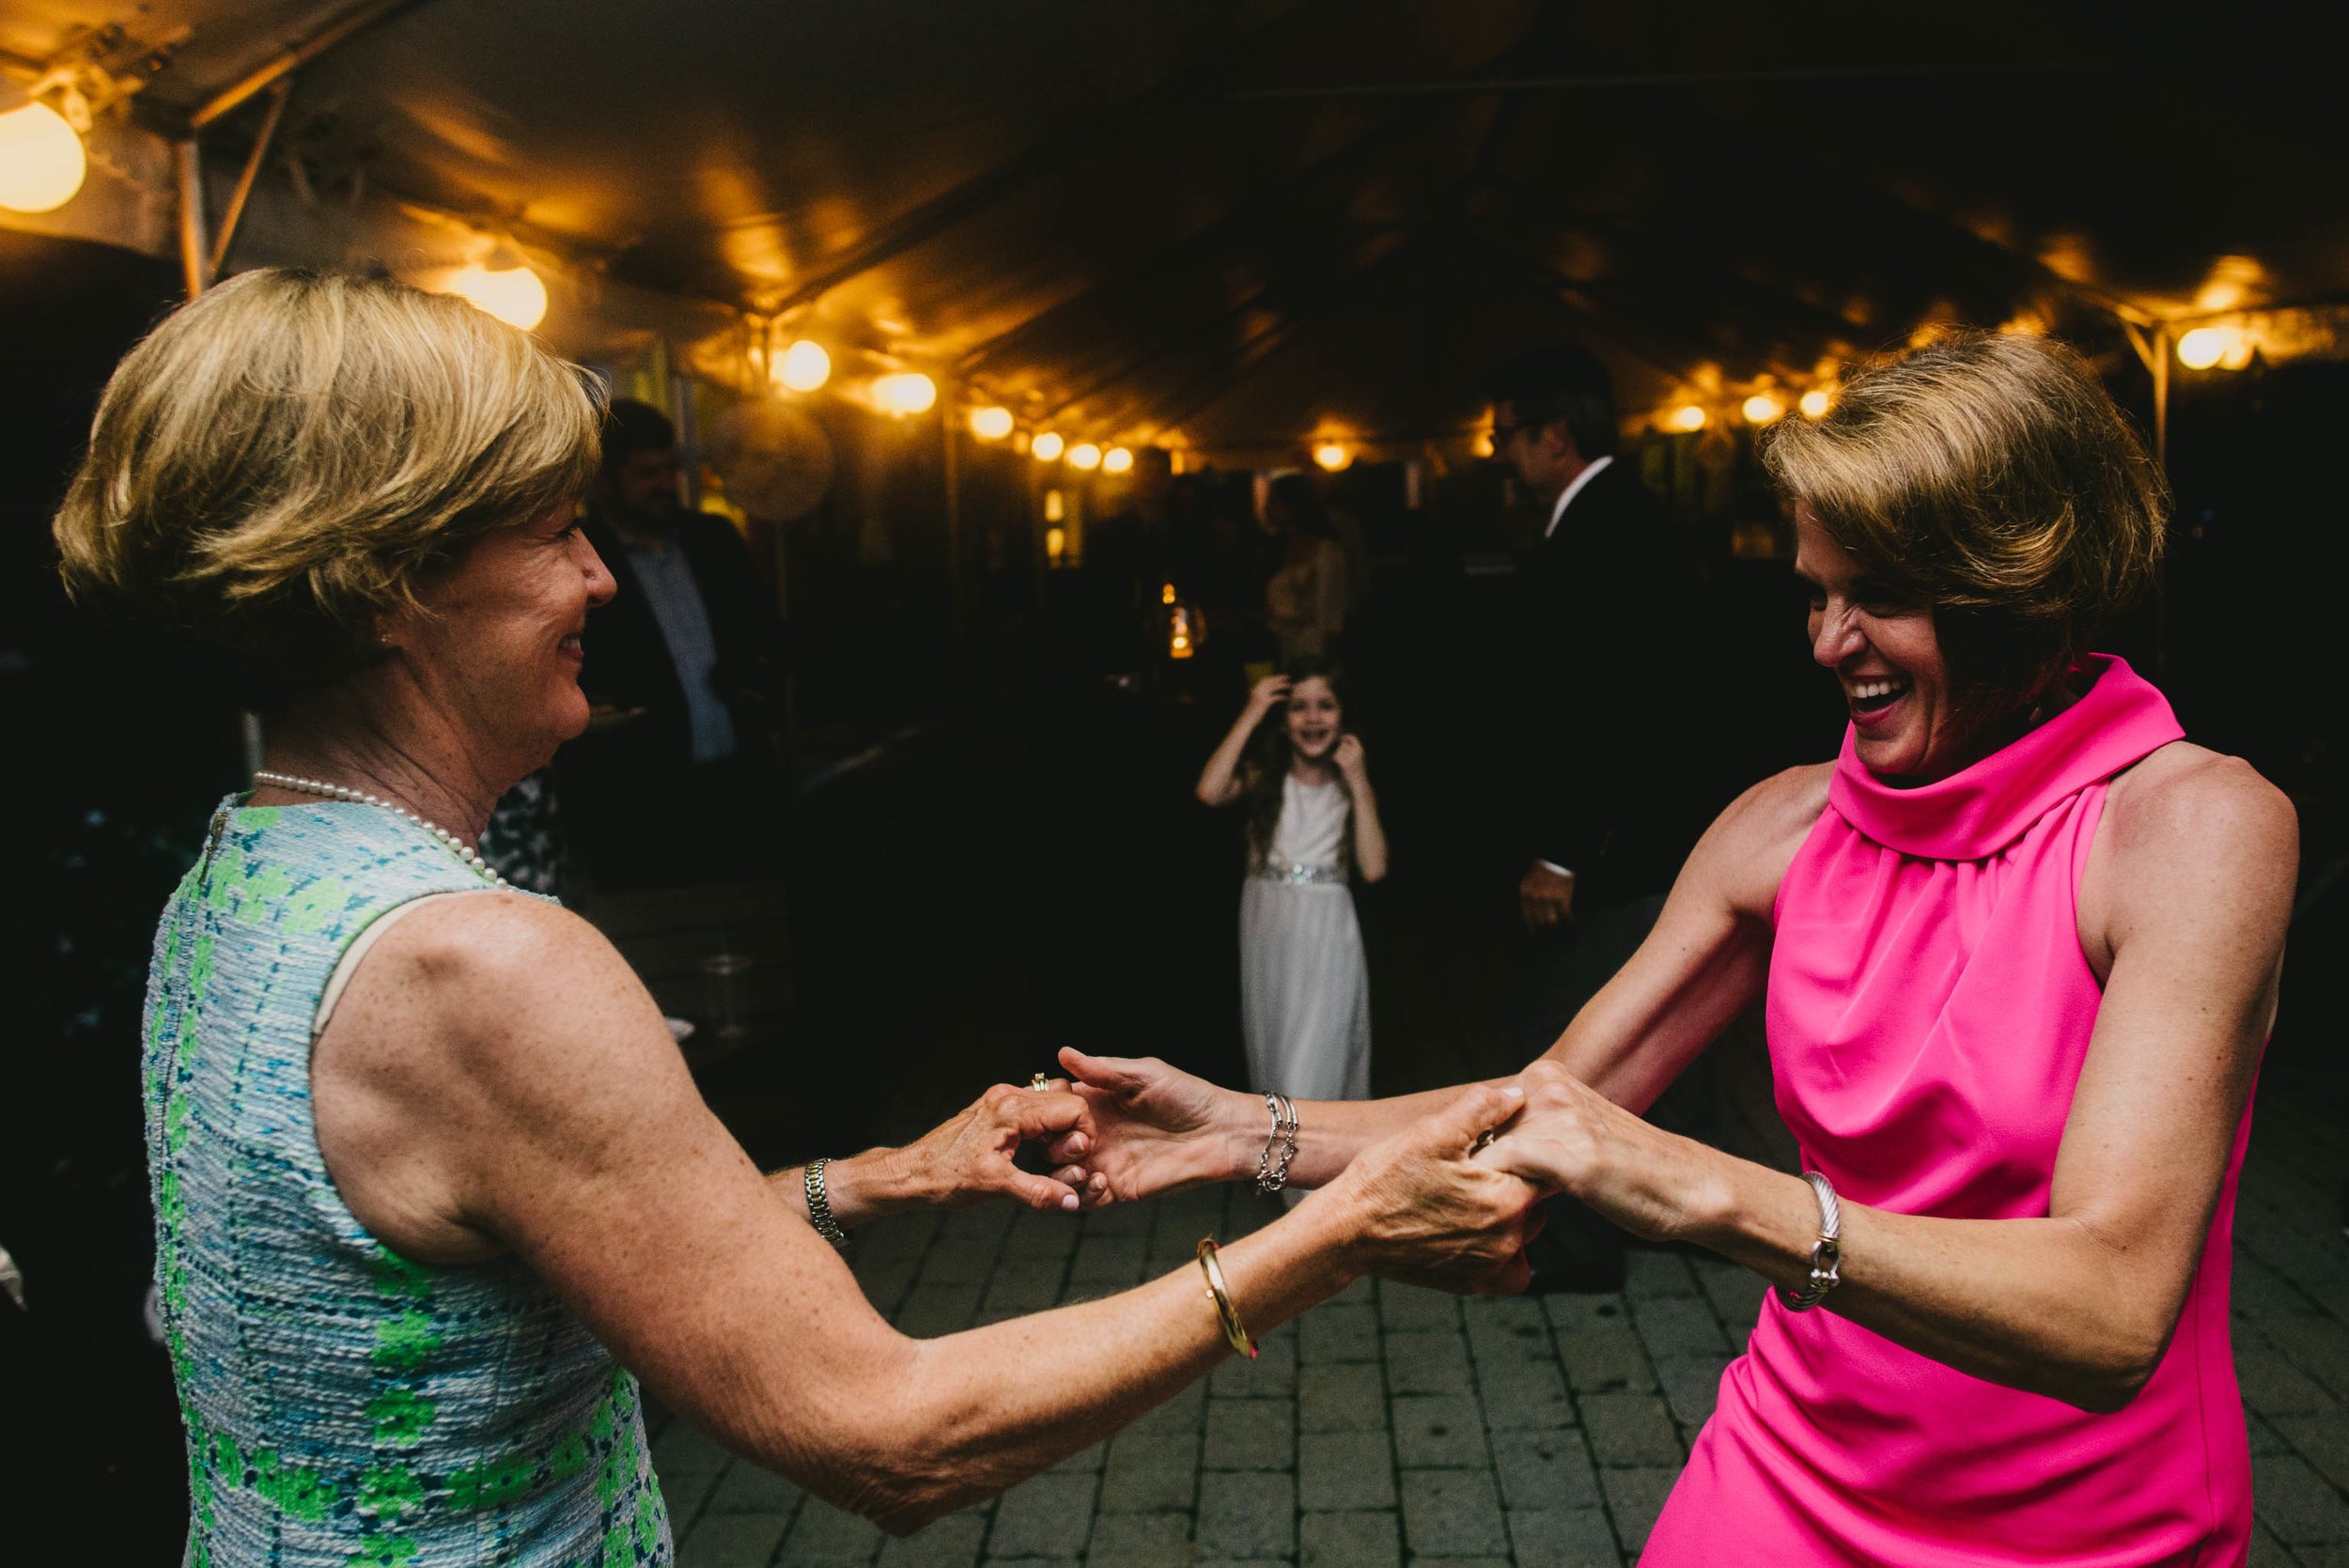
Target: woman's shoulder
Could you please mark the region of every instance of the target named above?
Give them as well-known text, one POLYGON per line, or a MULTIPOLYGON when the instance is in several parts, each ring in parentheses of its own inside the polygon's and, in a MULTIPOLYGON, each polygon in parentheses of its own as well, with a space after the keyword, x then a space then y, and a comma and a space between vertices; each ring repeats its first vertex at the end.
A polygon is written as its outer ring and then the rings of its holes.
POLYGON ((2207 859, 2282 854, 2297 861, 2297 815, 2289 798, 2245 759, 2180 739, 2161 747, 2112 778, 2107 793, 2104 835, 2122 855, 2192 853, 2207 859))
POLYGON ((1796 855, 1826 809, 1835 764, 1829 762, 1789 768, 1749 787, 1723 810, 1701 840, 1689 862, 1738 912, 1766 918, 1774 907, 1779 887, 1796 855))

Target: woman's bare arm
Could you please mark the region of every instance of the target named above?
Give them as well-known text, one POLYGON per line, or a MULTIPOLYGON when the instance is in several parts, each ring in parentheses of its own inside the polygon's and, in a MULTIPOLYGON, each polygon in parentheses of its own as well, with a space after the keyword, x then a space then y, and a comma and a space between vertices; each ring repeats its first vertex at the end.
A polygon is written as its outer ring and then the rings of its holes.
POLYGON ((1242 771, 1248 743, 1257 725, 1286 697, 1289 683, 1285 677, 1275 675, 1256 682, 1241 712, 1205 766, 1195 788, 1196 799, 1214 808, 1237 801, 1245 788, 1242 771))
MULTIPOLYGON (((2109 954, 2109 977, 2058 1157, 2047 1218, 2007 1220, 1937 1219, 1843 1203, 1842 1283, 1826 1300, 1829 1309, 1954 1368, 2092 1409, 2118 1408, 2153 1374, 2172 1333, 2202 1247, 2273 1012, 2297 853, 2291 806, 2239 761, 2202 755, 2156 758, 2114 787, 2082 886, 2081 932, 2091 956, 2109 954)), ((1531 1078, 1528 1113, 1486 1157, 1522 1174, 1556 1183, 1638 1234, 1699 1242, 1789 1288, 1805 1281, 1819 1216, 1803 1181, 1660 1132, 1560 1071, 1531 1078)))
MULTIPOLYGON (((910 1529, 1074 1452, 1167 1397, 1229 1353, 1194 1268, 1115 1297, 925 1343, 903 1338, 871 1309, 841 1259, 758 1172, 701 1100, 647 994, 611 947, 573 916, 534 901, 482 895, 419 911, 387 937, 358 972, 319 1050, 334 1116, 321 1120, 321 1146, 347 1202, 379 1238, 420 1261, 463 1261, 510 1250, 549 1282, 613 1352, 663 1399, 728 1446, 894 1529, 910 1529)), ((1415 1223, 1463 1243, 1454 1285, 1501 1287, 1523 1278, 1511 1232, 1532 1191, 1467 1159, 1473 1136, 1515 1109, 1498 1091, 1463 1099, 1393 1145, 1415 1223)), ((1343 1191, 1327 1194, 1223 1251, 1231 1290, 1252 1329, 1269 1329, 1371 1268, 1411 1267, 1419 1255, 1386 1219, 1363 1225, 1378 1200, 1343 1191)))

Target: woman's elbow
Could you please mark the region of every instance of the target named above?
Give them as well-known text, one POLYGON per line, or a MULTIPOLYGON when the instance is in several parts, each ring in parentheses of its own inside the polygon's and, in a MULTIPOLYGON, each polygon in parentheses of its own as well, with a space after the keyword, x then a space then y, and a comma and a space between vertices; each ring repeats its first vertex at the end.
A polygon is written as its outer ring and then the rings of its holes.
POLYGON ((1361 869, 1361 874, 1364 882, 1373 884, 1382 881, 1386 877, 1388 868, 1383 862, 1364 863, 1361 869))
POLYGON ((2110 1415, 2128 1406, 2156 1374, 2168 1347, 2168 1335, 2134 1328, 2115 1331, 2090 1349, 2055 1364, 2051 1385, 2039 1390, 2089 1414, 2110 1415))

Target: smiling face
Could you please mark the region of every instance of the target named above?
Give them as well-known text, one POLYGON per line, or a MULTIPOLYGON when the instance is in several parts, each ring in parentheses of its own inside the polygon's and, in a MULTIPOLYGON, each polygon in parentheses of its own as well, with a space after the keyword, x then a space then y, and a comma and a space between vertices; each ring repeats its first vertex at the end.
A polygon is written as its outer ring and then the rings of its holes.
POLYGON ((483 755, 521 776, 544 764, 560 743, 584 731, 589 706, 579 687, 588 612, 612 599, 615 582, 576 523, 574 506, 566 504, 533 520, 494 530, 474 543, 457 564, 419 588, 420 613, 401 611, 386 618, 383 634, 437 709, 460 722, 483 755))
POLYGON ((1804 503, 1796 506, 1797 547, 1795 569, 1810 597, 1808 629, 1814 660, 1834 671, 1844 692, 1859 762, 1881 778, 1920 784, 1952 774, 1973 760, 1969 749, 1977 732, 1960 721, 1952 682, 1930 606, 1907 601, 1887 585, 1872 581, 1852 555, 1834 540, 1804 503))
POLYGON ((1321 676, 1310 676, 1295 683, 1288 695, 1285 715, 1286 735, 1295 756, 1310 761, 1325 761, 1343 732, 1343 707, 1329 681, 1321 676))

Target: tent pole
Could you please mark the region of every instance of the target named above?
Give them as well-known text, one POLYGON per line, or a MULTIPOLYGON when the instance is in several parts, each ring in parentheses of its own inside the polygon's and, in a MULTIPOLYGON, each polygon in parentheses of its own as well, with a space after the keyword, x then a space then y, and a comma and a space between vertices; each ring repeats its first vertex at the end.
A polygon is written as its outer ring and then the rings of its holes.
POLYGON ((417 5, 421 0, 373 0, 351 10, 319 32, 285 49, 189 114, 190 132, 201 130, 289 73, 360 32, 417 5))
POLYGON ((217 234, 213 237, 207 272, 210 277, 217 277, 232 244, 246 204, 290 100, 293 78, 289 75, 282 77, 271 87, 272 101, 257 136, 251 152, 223 214, 217 234))
POLYGON ((969 640, 965 549, 964 545, 957 411, 960 407, 960 385, 949 379, 939 397, 942 450, 942 472, 949 572, 949 603, 952 655, 955 666, 953 684, 960 706, 967 704, 969 691, 969 640))
POLYGON ((185 290, 191 300, 200 295, 210 281, 200 147, 194 134, 173 145, 179 210, 179 236, 185 290))

